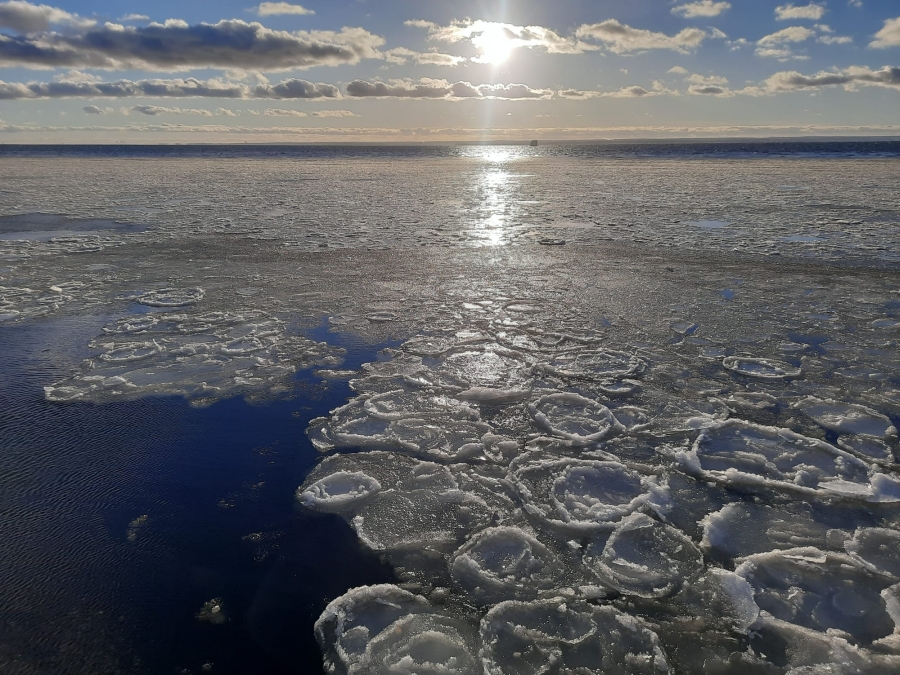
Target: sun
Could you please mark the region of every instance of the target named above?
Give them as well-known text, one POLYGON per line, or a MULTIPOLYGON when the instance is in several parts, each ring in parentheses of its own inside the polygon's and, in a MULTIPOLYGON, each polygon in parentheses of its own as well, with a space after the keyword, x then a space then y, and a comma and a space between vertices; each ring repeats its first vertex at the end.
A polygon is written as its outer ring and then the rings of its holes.
POLYGON ((472 44, 482 51, 482 55, 476 58, 476 62, 491 64, 500 64, 506 61, 515 47, 510 31, 502 25, 489 26, 483 33, 472 38, 472 44))

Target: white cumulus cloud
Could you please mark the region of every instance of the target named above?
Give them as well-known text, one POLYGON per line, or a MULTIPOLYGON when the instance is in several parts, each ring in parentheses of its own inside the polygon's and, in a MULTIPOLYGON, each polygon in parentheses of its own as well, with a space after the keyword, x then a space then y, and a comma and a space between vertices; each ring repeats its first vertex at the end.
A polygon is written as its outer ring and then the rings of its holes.
POLYGON ((827 11, 826 6, 814 3, 804 6, 796 6, 790 3, 777 7, 775 11, 777 21, 801 19, 818 20, 822 18, 827 11))
POLYGON ((722 1, 716 2, 712 0, 700 0, 696 2, 692 2, 672 8, 671 13, 685 18, 708 17, 714 17, 722 14, 731 8, 731 3, 722 1))
POLYGON ((250 10, 262 17, 281 15, 312 15, 316 13, 300 5, 296 5, 285 2, 263 2, 258 6, 250 10))
POLYGON ((900 17, 885 21, 883 28, 879 32, 875 34, 875 40, 871 42, 869 46, 873 48, 886 48, 900 46, 900 17))

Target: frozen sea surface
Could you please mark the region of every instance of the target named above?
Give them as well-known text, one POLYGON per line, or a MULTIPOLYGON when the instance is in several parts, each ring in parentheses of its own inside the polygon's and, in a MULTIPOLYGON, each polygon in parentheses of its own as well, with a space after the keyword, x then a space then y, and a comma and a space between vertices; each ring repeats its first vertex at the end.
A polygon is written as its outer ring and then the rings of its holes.
POLYGON ((890 147, 857 151, 758 145, 722 150, 505 148, 285 150, 76 151, 48 158, 36 150, 4 150, 1 163, 0 242, 0 342, 7 356, 0 392, 2 559, 0 667, 8 673, 182 672, 519 673, 900 673, 900 379, 898 373, 900 176, 890 147))

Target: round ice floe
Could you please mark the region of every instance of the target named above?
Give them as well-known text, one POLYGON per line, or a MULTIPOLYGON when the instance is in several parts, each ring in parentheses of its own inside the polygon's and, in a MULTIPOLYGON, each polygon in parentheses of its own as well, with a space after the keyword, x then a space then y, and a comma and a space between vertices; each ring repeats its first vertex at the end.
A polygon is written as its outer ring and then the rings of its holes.
POLYGON ((897 431, 888 417, 870 408, 861 405, 845 403, 832 400, 823 400, 812 397, 808 397, 794 405, 800 410, 825 429, 846 434, 854 434, 878 437, 896 437, 897 431))
POLYGON ((474 627, 459 620, 437 614, 412 614, 398 620, 373 639, 367 646, 364 656, 360 659, 358 672, 368 675, 470 675, 481 671, 476 659, 477 643, 474 627))
POLYGON ((231 341, 221 346, 220 349, 222 353, 231 356, 249 354, 264 348, 265 345, 258 339, 254 338, 246 338, 231 341))
POLYGON ((403 350, 414 355, 428 357, 435 357, 445 352, 457 344, 456 339, 449 337, 427 336, 419 336, 408 340, 403 346, 403 350))
POLYGON ((492 608, 481 621, 482 657, 486 675, 540 675, 546 673, 561 673, 583 675, 604 675, 608 673, 627 675, 661 675, 671 672, 656 635, 638 619, 610 607, 562 603, 557 599, 530 603, 511 601, 504 602, 492 608))
POLYGON ((618 422, 609 409, 598 402, 573 393, 558 393, 545 396, 528 405, 528 410, 537 425, 552 435, 566 439, 574 445, 587 445, 601 441, 612 433, 621 431, 625 428, 618 422))
POLYGON ((380 490, 381 486, 377 480, 361 472, 353 472, 339 471, 316 482, 302 490, 298 489, 297 498, 305 507, 314 510, 328 512, 340 512, 355 506, 372 496, 380 490))
POLYGON ((722 364, 726 369, 744 375, 764 379, 780 380, 799 377, 802 370, 783 363, 768 359, 762 359, 732 356, 724 358, 722 364))
POLYGON ((685 471, 693 475, 737 487, 786 490, 814 496, 856 499, 877 502, 900 502, 900 484, 888 475, 877 472, 857 457, 822 441, 797 434, 789 430, 757 425, 738 420, 727 420, 703 430, 690 451, 678 450, 672 453, 685 471))
POLYGON ((102 360, 114 363, 124 363, 142 360, 161 353, 163 350, 161 346, 153 340, 146 342, 137 342, 115 345, 103 345, 109 349, 98 357, 102 360))
POLYGON ((187 306, 202 300, 205 294, 204 290, 200 288, 186 288, 182 289, 174 288, 167 288, 147 292, 140 295, 136 298, 137 302, 144 305, 153 307, 170 308, 187 306))
POLYGON ((894 583, 894 578, 869 571, 848 554, 823 551, 815 548, 799 548, 783 551, 757 554, 741 560, 736 572, 750 582, 754 589, 756 603, 764 613, 764 620, 769 617, 819 632, 839 635, 864 644, 893 634, 895 626, 887 608, 882 592, 894 583))
POLYGON ((553 552, 531 535, 516 527, 495 527, 479 532, 454 555, 450 563, 450 571, 457 585, 472 599, 483 604, 489 604, 506 599, 529 599, 564 585, 563 563, 553 552))
POLYGON ((496 339, 501 344, 514 350, 538 353, 551 353, 558 354, 578 350, 582 350, 598 341, 565 334, 532 330, 521 330, 505 329, 497 333, 496 339))
POLYGON ((523 359, 521 354, 494 345, 490 348, 485 347, 455 350, 444 357, 436 370, 439 377, 444 378, 448 377, 454 382, 468 387, 461 397, 471 400, 513 400, 525 396, 530 389, 531 378, 530 367, 523 359))
POLYGON ((865 460, 874 462, 880 464, 891 464, 895 463, 894 453, 889 445, 882 440, 871 436, 853 435, 845 435, 838 438, 838 445, 843 449, 865 460))
POLYGON ((778 400, 772 395, 762 392, 735 392, 729 398, 724 401, 732 407, 744 408, 754 410, 766 410, 773 409, 777 406, 778 400))
POLYGON ((484 445, 480 439, 492 430, 489 425, 463 420, 450 420, 434 424, 418 419, 407 419, 390 423, 387 434, 397 441, 398 446, 418 456, 436 461, 464 461, 476 459, 484 459, 484 445))
POLYGON ((577 379, 598 380, 615 379, 633 377, 642 373, 648 365, 640 357, 624 352, 609 350, 593 350, 576 353, 569 353, 559 354, 549 361, 537 366, 537 370, 562 377, 577 379))
POLYGON ((479 419, 479 412, 460 401, 444 395, 437 395, 424 392, 408 392, 404 390, 396 390, 375 395, 364 401, 365 411, 374 418, 390 421, 411 418, 418 418, 425 419, 443 417, 452 417, 464 419, 479 419))
POLYGON ((330 673, 366 673, 361 663, 371 642, 398 620, 413 614, 429 612, 431 608, 425 599, 391 585, 384 584, 353 589, 329 603, 325 610, 316 622, 314 627, 316 638, 323 652, 326 671, 330 673))
POLYGON ((851 540, 847 541, 845 545, 847 552, 869 569, 873 571, 900 579, 900 531, 881 528, 860 528, 851 540))
POLYGON ((680 584, 703 569, 703 557, 699 550, 689 538, 677 530, 643 514, 633 514, 622 521, 600 551, 599 546, 589 545, 585 551, 584 562, 603 582, 625 594, 648 598, 656 598, 670 595, 680 584))
POLYGON ((137 316, 129 316, 118 320, 114 325, 102 328, 105 333, 130 333, 132 334, 145 332, 154 328, 159 322, 157 317, 150 315, 139 315, 137 316))
POLYGON ((549 458, 542 452, 532 452, 517 458, 510 466, 510 479, 527 512, 549 526, 576 533, 584 534, 613 529, 619 521, 642 507, 665 500, 665 491, 657 486, 654 481, 646 479, 618 462, 549 458))
POLYGON ((829 528, 813 519, 810 507, 801 503, 779 508, 761 504, 736 502, 727 505, 717 512, 707 515, 701 522, 704 532, 701 546, 704 551, 718 558, 730 559, 780 549, 815 546, 826 548, 829 540, 829 528))
POLYGON ((639 408, 632 406, 624 406, 613 409, 613 414, 616 419, 623 427, 628 432, 638 432, 648 429, 651 425, 651 420, 645 411, 639 408))
POLYGON ((368 547, 377 551, 430 547, 453 549, 470 533, 490 523, 493 511, 484 501, 476 496, 458 489, 442 489, 427 485, 419 489, 384 491, 365 502, 351 523, 359 538, 368 547))

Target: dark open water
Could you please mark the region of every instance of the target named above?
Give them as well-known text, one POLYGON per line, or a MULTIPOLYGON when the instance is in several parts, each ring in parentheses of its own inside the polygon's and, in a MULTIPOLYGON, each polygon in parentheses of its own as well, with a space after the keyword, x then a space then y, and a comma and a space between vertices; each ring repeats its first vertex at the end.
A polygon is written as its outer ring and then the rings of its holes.
MULTIPOLYGON (((59 405, 45 401, 42 388, 58 376, 42 357, 63 334, 74 344, 83 344, 96 327, 92 321, 63 319, 0 329, 5 364, 0 382, 0 538, 6 553, 0 569, 0 671, 4 673, 200 673, 210 663, 216 673, 321 673, 321 654, 310 627, 329 601, 355 586, 393 581, 391 569, 361 547, 349 527, 336 516, 311 514, 296 507, 293 493, 319 458, 304 433, 310 419, 344 403, 351 393, 345 381, 323 384, 308 371, 297 375, 297 397, 256 406, 235 398, 197 409, 181 398, 154 398, 100 405, 85 403, 59 405), (219 625, 196 618, 205 602, 218 598, 227 620, 219 625), (55 604, 59 615, 45 612, 55 604)), ((347 347, 346 368, 374 360, 377 349, 343 341, 323 328, 310 336, 347 347)))

